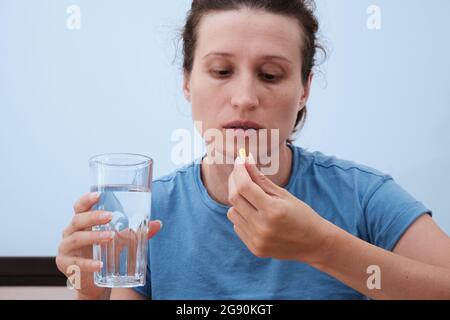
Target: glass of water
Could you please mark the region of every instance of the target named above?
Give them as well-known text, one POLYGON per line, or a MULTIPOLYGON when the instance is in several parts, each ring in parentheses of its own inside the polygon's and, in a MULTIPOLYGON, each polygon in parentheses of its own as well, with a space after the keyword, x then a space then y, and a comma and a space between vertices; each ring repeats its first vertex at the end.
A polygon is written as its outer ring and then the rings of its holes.
POLYGON ((151 214, 151 189, 153 165, 153 160, 145 155, 115 153, 117 154, 103 154, 92 157, 89 162, 91 177, 91 192, 100 192, 100 200, 91 210, 103 210, 112 212, 113 217, 109 224, 92 227, 92 231, 114 231, 114 238, 106 244, 93 244, 93 259, 104 262, 101 270, 94 273, 94 282, 97 286, 114 288, 119 287, 135 287, 145 285, 147 263, 148 237, 148 225, 151 214))

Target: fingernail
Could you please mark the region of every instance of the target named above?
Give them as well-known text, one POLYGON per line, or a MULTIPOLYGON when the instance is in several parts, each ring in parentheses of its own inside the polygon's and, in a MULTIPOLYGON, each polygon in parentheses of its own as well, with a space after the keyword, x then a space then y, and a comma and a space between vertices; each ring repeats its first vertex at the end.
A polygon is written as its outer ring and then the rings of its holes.
POLYGON ((256 162, 251 152, 249 152, 249 158, 248 156, 249 160, 249 163, 252 164, 256 164, 256 162))
POLYGON ((235 160, 235 165, 241 165, 245 163, 245 158, 241 158, 239 155, 235 160))
POLYGON ((162 229, 163 225, 163 222, 159 220, 156 221, 158 221, 160 225, 160 229, 162 229))
POLYGON ((95 268, 102 268, 103 266, 103 262, 101 261, 94 261, 93 263, 92 261, 92 266, 95 268))
POLYGON ((89 196, 91 200, 95 200, 98 199, 98 198, 100 194, 98 192, 94 192, 89 195, 89 196))
POLYGON ((102 212, 99 216, 101 220, 111 219, 112 217, 112 213, 110 212, 102 212))

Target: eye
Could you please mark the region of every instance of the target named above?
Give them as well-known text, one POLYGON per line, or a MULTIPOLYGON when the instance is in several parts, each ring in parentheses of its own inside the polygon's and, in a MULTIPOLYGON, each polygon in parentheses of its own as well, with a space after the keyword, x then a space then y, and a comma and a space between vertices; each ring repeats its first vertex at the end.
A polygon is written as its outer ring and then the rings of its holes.
POLYGON ((267 73, 261 73, 260 76, 264 81, 270 82, 274 82, 281 78, 281 76, 279 76, 267 73))
POLYGON ((231 72, 228 70, 213 70, 212 73, 217 76, 222 78, 228 76, 231 72))

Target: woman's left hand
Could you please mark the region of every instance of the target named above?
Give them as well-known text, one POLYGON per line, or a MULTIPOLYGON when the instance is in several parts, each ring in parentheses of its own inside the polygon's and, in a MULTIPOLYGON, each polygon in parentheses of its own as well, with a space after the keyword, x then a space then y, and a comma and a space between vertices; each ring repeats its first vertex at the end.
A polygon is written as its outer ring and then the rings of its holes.
POLYGON ((311 264, 320 263, 329 242, 332 229, 335 226, 320 216, 309 206, 291 194, 285 189, 278 186, 260 172, 254 163, 254 160, 246 158, 245 162, 238 158, 233 171, 229 177, 229 200, 232 206, 229 210, 227 215, 229 220, 233 223, 235 232, 253 254, 262 258, 273 258, 287 260, 295 260, 311 264))

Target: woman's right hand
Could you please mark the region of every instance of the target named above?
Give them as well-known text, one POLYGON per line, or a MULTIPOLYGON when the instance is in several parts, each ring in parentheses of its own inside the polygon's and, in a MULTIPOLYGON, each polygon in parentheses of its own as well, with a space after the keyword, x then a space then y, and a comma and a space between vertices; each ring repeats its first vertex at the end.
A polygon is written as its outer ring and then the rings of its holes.
MULTIPOLYGON (((74 285, 78 292, 78 297, 84 299, 109 299, 111 290, 106 288, 98 287, 94 284, 93 277, 93 273, 100 270, 103 267, 101 261, 96 261, 92 259, 93 244, 101 244, 110 241, 114 236, 113 231, 92 231, 92 226, 108 224, 112 218, 112 213, 105 211, 90 211, 93 205, 99 201, 99 194, 95 193, 89 193, 84 195, 75 203, 74 208, 75 214, 70 224, 63 232, 63 238, 59 246, 56 261, 58 269, 68 277, 73 275, 74 269, 79 269, 80 273, 80 283, 74 285)), ((158 221, 153 221, 149 223, 149 231, 148 238, 153 237, 161 228, 161 223, 158 221)))

